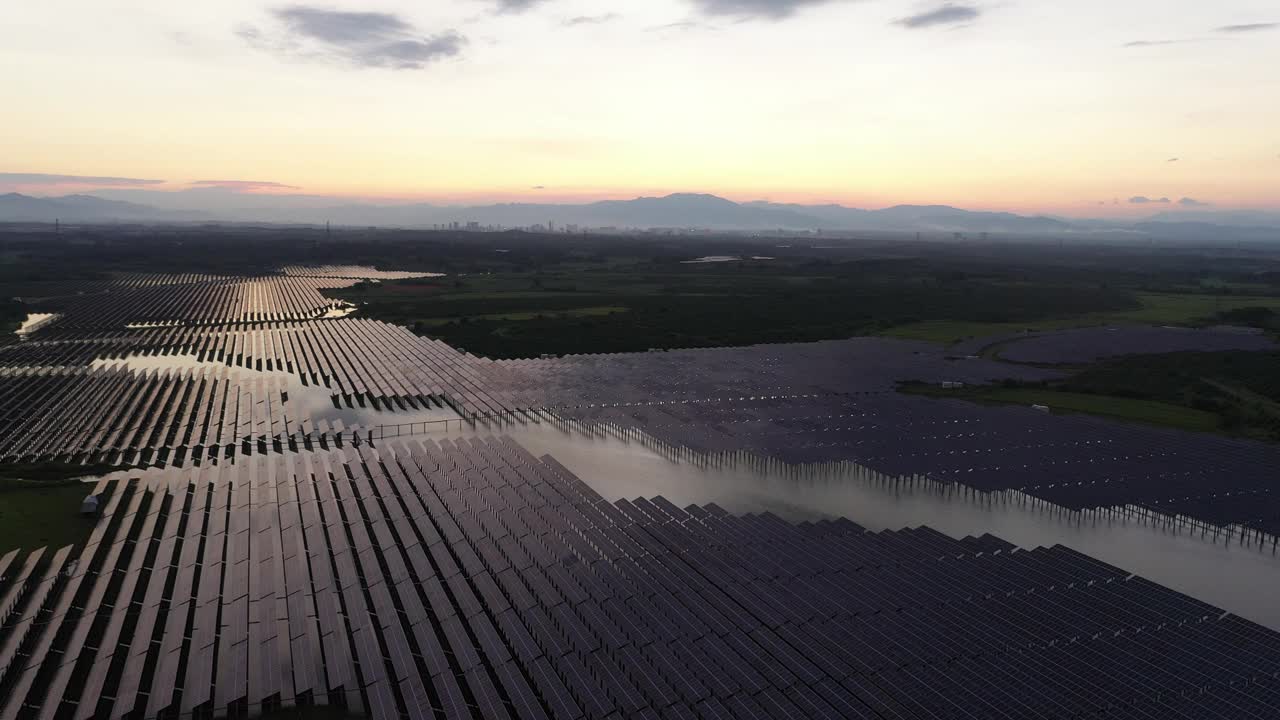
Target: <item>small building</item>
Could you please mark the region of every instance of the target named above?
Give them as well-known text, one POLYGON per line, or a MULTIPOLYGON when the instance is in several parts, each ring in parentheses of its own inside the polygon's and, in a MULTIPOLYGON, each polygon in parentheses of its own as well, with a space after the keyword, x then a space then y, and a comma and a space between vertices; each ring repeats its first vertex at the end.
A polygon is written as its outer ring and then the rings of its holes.
POLYGON ((96 516, 100 513, 101 497, 97 494, 89 494, 82 502, 81 508, 80 512, 82 516, 96 516))
POLYGON ((1034 404, 1030 407, 1034 410, 1045 413, 1050 413, 1051 409, 1048 405, 1034 404))

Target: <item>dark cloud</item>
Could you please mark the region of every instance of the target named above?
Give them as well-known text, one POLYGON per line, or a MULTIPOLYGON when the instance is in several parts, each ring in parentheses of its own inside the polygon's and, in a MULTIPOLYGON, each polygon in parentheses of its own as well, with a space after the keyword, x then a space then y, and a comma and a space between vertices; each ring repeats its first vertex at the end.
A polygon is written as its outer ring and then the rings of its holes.
POLYGON ((562 24, 566 26, 597 25, 615 21, 621 16, 616 13, 606 13, 606 14, 587 16, 579 16, 566 19, 562 24))
POLYGON ((975 6, 947 3, 928 11, 923 12, 897 20, 895 24, 911 29, 921 29, 947 25, 954 25, 967 23, 977 19, 981 14, 981 10, 975 6))
POLYGON ((300 189, 297 187, 276 182, 264 181, 230 180, 199 180, 189 184, 195 187, 220 188, 241 191, 248 191, 264 189, 300 189))
POLYGON ((1201 201, 1187 197, 1183 197, 1178 201, 1178 205, 1185 207, 1207 207, 1211 205, 1211 203, 1201 201))
POLYGON ((537 5, 541 4, 547 0, 493 0, 493 3, 499 13, 520 13, 530 9, 537 5))
POLYGON ((297 34, 340 46, 358 46, 373 42, 380 42, 388 38, 405 36, 412 31, 412 26, 395 15, 375 12, 345 12, 298 5, 278 9, 274 11, 275 16, 287 24, 297 34))
POLYGON ((270 35, 253 26, 243 26, 235 32, 251 46, 278 54, 305 59, 336 59, 356 67, 405 69, 419 69, 434 61, 459 54, 466 41, 464 37, 451 30, 429 36, 398 15, 376 12, 345 12, 303 5, 293 5, 276 9, 271 13, 282 26, 282 33, 270 35))
POLYGON ((1144 196, 1136 196, 1129 198, 1128 202, 1132 204, 1166 204, 1170 203, 1169 198, 1165 197, 1154 199, 1144 196))
POLYGON ((1223 26, 1216 29, 1218 32, 1227 33, 1243 33, 1265 31, 1280 28, 1280 23, 1272 22, 1266 23, 1240 24, 1223 26))
POLYGON ((1173 158, 1170 158, 1165 162, 1170 163, 1175 163, 1180 161, 1180 158, 1176 157, 1171 157, 1173 158))
POLYGON ((805 8, 838 2, 843 0, 691 0, 700 12, 707 15, 776 20, 784 19, 805 8))
POLYGON ((100 176, 89 176, 34 173, 12 173, 0 172, 0 185, 92 185, 108 187, 132 187, 164 184, 163 180, 100 176))

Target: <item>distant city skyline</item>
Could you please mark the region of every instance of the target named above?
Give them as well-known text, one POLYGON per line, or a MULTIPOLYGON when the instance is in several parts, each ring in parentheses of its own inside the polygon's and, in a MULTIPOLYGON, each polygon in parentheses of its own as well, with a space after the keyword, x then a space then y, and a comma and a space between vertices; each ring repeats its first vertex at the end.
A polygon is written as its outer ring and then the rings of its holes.
POLYGON ((49 196, 107 190, 200 191, 186 196, 305 194, 329 200, 474 204, 497 202, 561 203, 703 191, 731 199, 880 208, 901 204, 943 204, 970 209, 1082 217, 1138 217, 1164 211, 1280 207, 1280 8, 1271 0, 1201 3, 1188 0, 961 2, 805 0, 505 0, 282 3, 236 0, 210 4, 50 0, 0 8, 0 60, 6 68, 5 154, 0 160, 0 191, 49 196))

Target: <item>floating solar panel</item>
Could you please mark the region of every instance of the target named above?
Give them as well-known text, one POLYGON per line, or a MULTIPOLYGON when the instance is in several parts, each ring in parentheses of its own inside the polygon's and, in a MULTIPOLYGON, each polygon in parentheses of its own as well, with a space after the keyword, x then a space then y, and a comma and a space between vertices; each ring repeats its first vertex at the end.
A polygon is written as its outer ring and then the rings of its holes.
POLYGON ((734 516, 714 508, 679 508, 661 498, 609 504, 551 458, 537 459, 506 438, 448 443, 405 441, 357 450, 313 453, 305 463, 281 454, 221 468, 142 472, 103 488, 110 500, 92 541, 81 550, 6 556, 0 648, 9 659, 0 670, 0 712, 4 717, 249 716, 299 704, 335 704, 376 717, 756 717, 1276 717, 1280 634, 1062 547, 1021 550, 991 536, 956 540, 927 529, 871 533, 846 520, 793 524, 767 514, 734 516), (530 510, 525 497, 539 497, 538 524, 503 523, 530 510), (300 527, 297 498, 321 511, 309 527, 300 527), (144 627, 135 614, 151 603, 160 611, 144 627), (473 521, 478 497, 493 523, 473 521), (444 524, 455 528, 452 542, 437 534, 444 524), (87 568, 68 580, 65 567, 87 568))
POLYGON ((1012 338, 1000 346, 999 355, 1002 359, 1025 363, 1062 364, 1079 364, 1128 355, 1188 352, 1259 351, 1276 350, 1279 346, 1260 331, 1248 328, 1199 328, 1132 326, 1110 326, 1037 333, 1019 338, 1012 338))

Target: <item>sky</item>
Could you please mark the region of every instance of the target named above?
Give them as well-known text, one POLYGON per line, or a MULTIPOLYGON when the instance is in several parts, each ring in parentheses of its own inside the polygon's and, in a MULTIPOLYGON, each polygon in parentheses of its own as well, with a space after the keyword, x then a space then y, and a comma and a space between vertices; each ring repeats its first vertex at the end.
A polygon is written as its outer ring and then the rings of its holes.
POLYGON ((1273 0, 957 0, 338 0, 316 4, 226 0, 199 3, 152 0, 45 0, 0 4, 0 51, 5 109, 0 115, 0 190, 55 195, 105 188, 168 190, 217 187, 245 194, 295 193, 385 200, 563 202, 706 191, 729 198, 874 207, 911 203, 1082 216, 1129 215, 1187 208, 1280 208, 1280 6, 1273 0))

